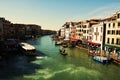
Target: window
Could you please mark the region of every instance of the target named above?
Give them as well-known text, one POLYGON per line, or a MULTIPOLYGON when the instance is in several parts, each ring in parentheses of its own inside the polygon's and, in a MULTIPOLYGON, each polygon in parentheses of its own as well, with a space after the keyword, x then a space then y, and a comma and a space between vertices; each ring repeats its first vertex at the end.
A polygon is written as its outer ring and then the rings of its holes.
POLYGON ((120 34, 120 29, 119 31, 119 36, 120 34))
POLYGON ((109 43, 110 39, 109 37, 107 40, 107 43, 109 43))
POLYGON ((108 29, 107 34, 110 34, 110 30, 109 31, 108 29))
POLYGON ((119 45, 120 45, 120 39, 116 39, 116 44, 119 45))
POLYGON ((117 14, 117 18, 119 18, 119 14, 117 14))
POLYGON ((83 30, 83 33, 86 33, 86 30, 83 30))
POLYGON ((80 26, 77 26, 77 28, 81 28, 81 24, 80 26))
POLYGON ((117 36, 119 34, 119 30, 117 30, 116 33, 117 36))
POLYGON ((81 24, 79 27, 81 28, 81 24))
POLYGON ((83 28, 86 28, 86 25, 83 25, 83 28))
POLYGON ((114 44, 114 38, 112 38, 112 40, 111 44, 114 44))
POLYGON ((107 34, 109 34, 109 30, 108 29, 107 34))
POLYGON ((112 30, 112 34, 114 35, 115 34, 115 30, 112 30))
POLYGON ((120 18, 120 14, 117 14, 117 18, 119 19, 120 18))
POLYGON ((90 37, 89 37, 91 41, 92 39, 91 35, 90 37))
POLYGON ((113 29, 115 27, 115 23, 113 23, 113 29))
POLYGON ((80 33, 79 36, 82 36, 80 33))
POLYGON ((110 22, 109 24, 109 29, 110 27, 110 22))
POLYGON ((118 27, 120 27, 120 22, 118 22, 118 27))

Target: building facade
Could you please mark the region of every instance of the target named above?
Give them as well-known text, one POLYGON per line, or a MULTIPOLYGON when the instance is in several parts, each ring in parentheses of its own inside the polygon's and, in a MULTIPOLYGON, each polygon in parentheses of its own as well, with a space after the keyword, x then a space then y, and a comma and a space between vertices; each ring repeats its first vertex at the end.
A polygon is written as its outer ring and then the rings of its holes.
POLYGON ((69 41, 70 39, 70 31, 71 33, 70 28, 70 22, 66 22, 64 26, 65 35, 64 39, 65 41, 69 41))
POLYGON ((0 40, 5 41, 3 40, 12 39, 27 39, 29 37, 37 37, 41 35, 41 26, 40 26, 33 24, 14 24, 7 20, 4 19, 6 18, 0 18, 0 40))
POLYGON ((104 26, 104 22, 100 22, 100 23, 93 25, 92 26, 92 41, 91 41, 94 46, 99 47, 102 52, 104 45, 103 39, 105 39, 105 34, 104 30, 105 32, 104 28, 105 30, 104 26))
POLYGON ((3 24, 1 18, 0 21, 0 41, 3 41, 3 24))
POLYGON ((82 41, 83 37, 83 31, 82 22, 78 22, 77 24, 76 31, 76 38, 81 41, 82 41))
POLYGON ((110 53, 111 57, 114 59, 115 59, 119 58, 120 60, 120 11, 117 11, 119 12, 115 12, 117 13, 111 17, 107 19, 105 23, 106 23, 106 35, 105 48, 106 52, 110 53))
POLYGON ((88 35, 89 29, 89 22, 86 21, 82 23, 83 31, 83 39, 88 40, 89 33, 88 35))
POLYGON ((62 26, 61 30, 60 28, 60 35, 63 39, 65 36, 65 26, 62 26))

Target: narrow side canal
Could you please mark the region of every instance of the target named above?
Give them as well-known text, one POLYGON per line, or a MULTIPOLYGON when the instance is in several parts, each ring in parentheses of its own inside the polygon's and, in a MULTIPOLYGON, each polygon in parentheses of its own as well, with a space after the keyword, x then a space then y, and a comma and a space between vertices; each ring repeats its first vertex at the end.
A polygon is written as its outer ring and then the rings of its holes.
POLYGON ((0 80, 119 80, 120 74, 120 66, 112 63, 108 64, 109 65, 99 63, 92 60, 87 54, 87 50, 80 48, 82 49, 76 48, 66 48, 68 55, 66 56, 61 55, 59 52, 59 46, 54 46, 55 42, 53 41, 52 40, 50 36, 46 36, 33 40, 32 40, 27 41, 34 46, 36 47, 38 55, 40 55, 41 56, 34 57, 30 57, 18 55, 9 59, 5 61, 1 61, 0 64, 0 80))

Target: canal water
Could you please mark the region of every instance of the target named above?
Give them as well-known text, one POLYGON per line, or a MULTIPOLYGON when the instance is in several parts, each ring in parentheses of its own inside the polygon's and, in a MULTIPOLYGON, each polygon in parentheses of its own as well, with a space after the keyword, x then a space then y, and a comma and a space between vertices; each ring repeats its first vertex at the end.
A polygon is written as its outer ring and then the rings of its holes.
POLYGON ((116 64, 112 63, 108 64, 102 64, 92 60, 87 54, 87 50, 80 48, 66 48, 68 55, 66 56, 64 56, 59 53, 59 46, 54 46, 55 42, 53 41, 52 40, 50 36, 46 36, 33 40, 29 40, 28 42, 34 46, 36 47, 38 56, 36 57, 30 57, 21 55, 21 54, 7 58, 6 60, 0 61, 0 80, 119 80, 120 74, 120 66, 116 64))

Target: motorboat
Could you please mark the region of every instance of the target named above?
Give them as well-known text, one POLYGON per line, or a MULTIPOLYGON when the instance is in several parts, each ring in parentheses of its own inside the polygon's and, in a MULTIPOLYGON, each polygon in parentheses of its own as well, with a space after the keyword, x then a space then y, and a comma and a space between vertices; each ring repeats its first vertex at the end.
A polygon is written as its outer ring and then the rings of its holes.
POLYGON ((20 51, 26 55, 36 55, 36 51, 35 47, 27 43, 23 42, 21 42, 21 44, 20 42, 18 46, 20 51))

